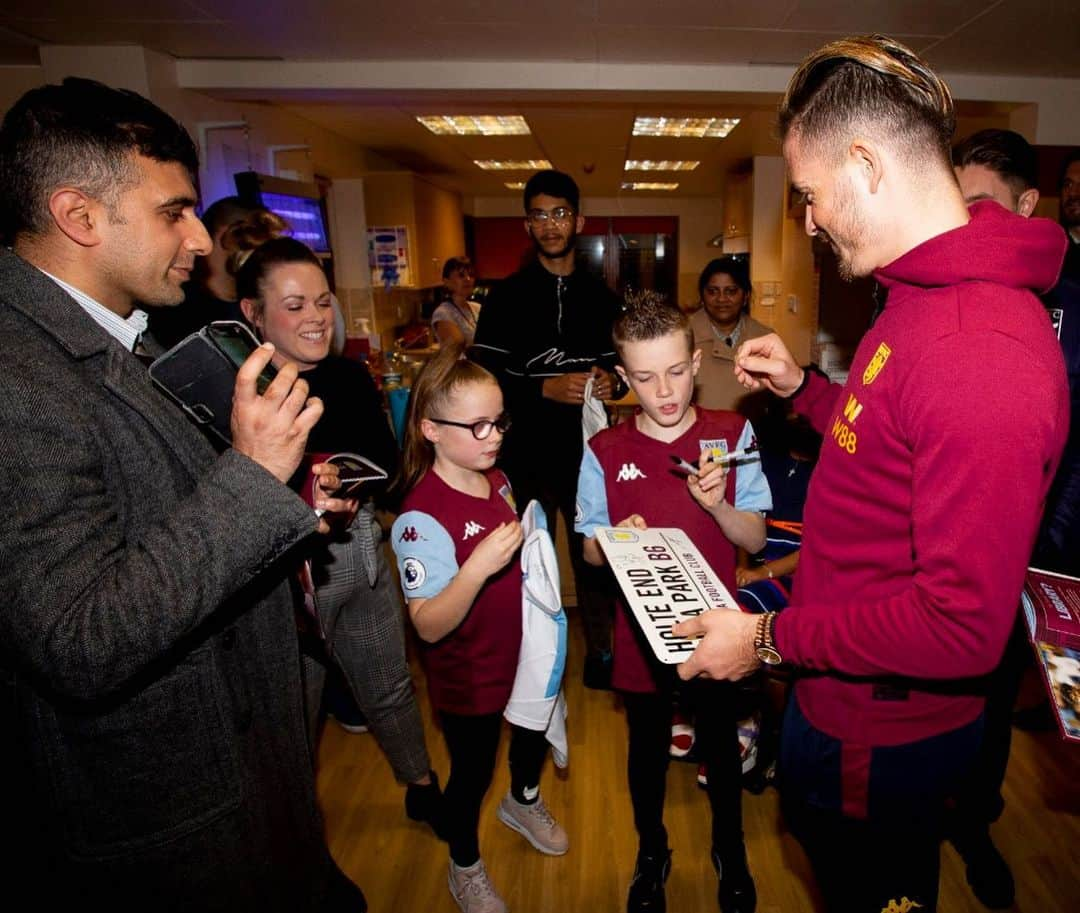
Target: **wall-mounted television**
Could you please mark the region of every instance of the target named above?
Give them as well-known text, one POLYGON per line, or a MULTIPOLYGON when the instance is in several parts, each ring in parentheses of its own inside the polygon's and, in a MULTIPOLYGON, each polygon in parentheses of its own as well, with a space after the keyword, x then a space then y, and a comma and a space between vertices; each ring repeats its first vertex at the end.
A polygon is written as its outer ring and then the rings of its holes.
POLYGON ((306 244, 319 254, 330 254, 331 250, 325 212, 317 185, 270 176, 249 171, 236 173, 234 177, 238 195, 244 202, 265 207, 280 216, 290 225, 290 235, 306 244))

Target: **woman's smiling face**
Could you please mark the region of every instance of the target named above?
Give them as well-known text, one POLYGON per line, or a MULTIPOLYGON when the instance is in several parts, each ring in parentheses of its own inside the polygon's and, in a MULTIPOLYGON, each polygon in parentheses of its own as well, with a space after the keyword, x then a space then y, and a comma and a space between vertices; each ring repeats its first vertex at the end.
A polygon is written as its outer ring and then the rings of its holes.
POLYGON ((274 344, 277 350, 276 361, 282 358, 296 363, 301 371, 312 368, 329 354, 333 324, 331 297, 326 277, 320 268, 310 263, 282 263, 272 267, 261 284, 262 298, 262 312, 254 321, 263 339, 274 344))

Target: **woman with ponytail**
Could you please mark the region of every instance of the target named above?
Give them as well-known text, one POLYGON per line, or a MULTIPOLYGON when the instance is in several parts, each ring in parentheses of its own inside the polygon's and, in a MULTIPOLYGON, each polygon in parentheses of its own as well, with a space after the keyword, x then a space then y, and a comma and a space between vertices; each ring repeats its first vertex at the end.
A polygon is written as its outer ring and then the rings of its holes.
MULTIPOLYGON (((400 781, 407 784, 405 807, 410 819, 433 822, 442 798, 432 772, 406 658, 402 608, 384 552, 382 528, 374 514, 378 490, 365 489, 366 500, 354 516, 339 516, 335 530, 309 552, 319 618, 326 639, 306 638, 303 664, 309 731, 314 752, 320 705, 328 669, 337 667, 400 781)), ((296 363, 312 395, 323 400, 324 414, 307 439, 309 453, 353 452, 366 457, 393 475, 397 462, 397 450, 375 384, 361 364, 329 354, 333 330, 330 291, 319 259, 300 241, 277 236, 243 254, 235 274, 243 314, 262 339, 275 345, 274 364, 296 363)), ((303 472, 292 481, 297 488, 304 483, 303 472)))

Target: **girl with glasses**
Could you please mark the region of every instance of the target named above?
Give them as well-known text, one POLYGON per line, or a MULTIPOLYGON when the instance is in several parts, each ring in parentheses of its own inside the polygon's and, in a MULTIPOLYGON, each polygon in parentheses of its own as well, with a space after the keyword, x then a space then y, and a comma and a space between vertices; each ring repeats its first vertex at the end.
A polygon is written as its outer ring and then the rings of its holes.
MULTIPOLYGON (((480 805, 492 781, 505 708, 514 683, 522 634, 522 573, 518 555, 523 538, 509 484, 495 464, 508 425, 501 389, 490 373, 464 357, 461 343, 448 345, 424 367, 413 386, 402 460, 403 507, 391 533, 410 617, 422 641, 421 654, 433 706, 440 718, 452 766, 446 788, 442 831, 450 846, 449 887, 462 913, 505 913, 506 907, 489 878, 477 845, 480 805)), ((497 817, 544 854, 561 855, 569 848, 565 830, 552 818, 539 794, 540 773, 548 747, 544 733, 511 725, 510 765, 511 789, 498 806, 497 817)))

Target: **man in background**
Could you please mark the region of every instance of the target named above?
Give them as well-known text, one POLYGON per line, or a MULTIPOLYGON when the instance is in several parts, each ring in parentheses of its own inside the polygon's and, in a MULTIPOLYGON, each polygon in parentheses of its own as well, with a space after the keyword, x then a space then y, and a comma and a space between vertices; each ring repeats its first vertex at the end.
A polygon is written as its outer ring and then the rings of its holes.
POLYGON ((576 486, 583 451, 582 416, 587 381, 593 377, 592 397, 607 401, 621 388, 613 369, 617 359, 611 337, 612 326, 622 307, 619 297, 577 263, 574 244, 584 225, 578 188, 571 176, 551 169, 534 174, 524 188, 525 230, 533 243, 536 259, 492 288, 481 310, 471 355, 499 378, 513 422, 503 448, 504 465, 520 508, 536 497, 545 509, 553 535, 557 513, 562 515, 568 537, 577 595, 586 638, 585 684, 591 687, 610 687, 612 601, 606 575, 583 562, 581 536, 574 532, 576 486))
MULTIPOLYGON (((71 78, 25 93, 0 125, 0 220, 14 250, 0 250, 0 486, 6 507, 0 516, 0 666, 5 826, 12 837, 2 863, 6 893, 43 910, 94 908, 122 911, 363 911, 364 898, 336 867, 326 847, 305 733, 289 550, 319 528, 314 512, 286 486, 322 408, 290 365, 259 396, 255 380, 274 352, 260 347, 238 371, 232 418, 232 447, 219 456, 201 432, 151 381, 142 359, 154 354, 138 304, 164 308, 178 304, 196 258, 210 253, 210 237, 194 213, 197 151, 186 131, 166 113, 135 93, 71 78)), ((340 509, 349 503, 327 498, 325 508, 340 509)))
MULTIPOLYGON (((1020 134, 1010 130, 990 129, 975 134, 958 145, 953 152, 954 169, 965 200, 969 205, 989 198, 1023 217, 1032 216, 1039 201, 1036 151, 1020 134)), ((1080 575, 1080 454, 1069 443, 1048 501, 1032 561, 1038 567, 1072 575, 1080 575)), ((1080 275, 1067 276, 1064 267, 1060 281, 1042 297, 1063 351, 1069 383, 1072 415, 1078 415, 1080 407, 1080 275)), ((1075 164, 1067 164, 1063 172, 1061 212, 1063 225, 1068 229, 1068 212, 1074 212, 1076 233, 1080 236, 1080 162, 1079 158, 1075 164), (1076 171, 1076 190, 1067 189, 1070 171, 1076 171)))
MULTIPOLYGON (((1025 669, 1031 665, 1031 651, 1022 616, 1018 616, 1001 662, 986 680, 987 700, 984 735, 977 759, 957 796, 946 833, 966 863, 966 877, 976 897, 988 908, 1009 908, 1015 900, 1015 884, 1010 869, 990 837, 990 825, 999 819, 1005 805, 1001 790, 1006 773, 1011 743, 1012 713, 1025 669)), ((1031 564, 1050 570, 1075 574, 1077 567, 1076 547, 1080 544, 1080 457, 1071 441, 1075 436, 1072 417, 1077 415, 1077 397, 1080 392, 1080 286, 1065 278, 1043 298, 1062 347, 1070 388, 1070 438, 1045 509, 1031 564)), ((1030 218, 1039 202, 1037 154, 1023 136, 1011 130, 988 129, 972 135, 953 149, 953 165, 965 202, 970 206, 982 200, 991 200, 1019 215, 1030 218)))

